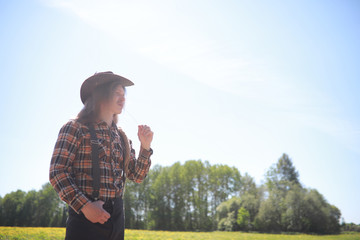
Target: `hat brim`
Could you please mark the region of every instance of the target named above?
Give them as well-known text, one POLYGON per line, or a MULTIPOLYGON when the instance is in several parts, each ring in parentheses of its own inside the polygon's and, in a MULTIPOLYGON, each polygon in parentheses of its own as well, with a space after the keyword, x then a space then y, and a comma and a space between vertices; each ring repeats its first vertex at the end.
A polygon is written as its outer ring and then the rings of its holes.
POLYGON ((86 79, 83 83, 81 87, 80 92, 81 101, 85 104, 86 100, 91 96, 96 87, 111 82, 117 82, 124 87, 130 86, 134 85, 134 83, 128 79, 123 77, 119 75, 117 75, 111 72, 103 72, 101 73, 97 73, 94 75, 86 79))

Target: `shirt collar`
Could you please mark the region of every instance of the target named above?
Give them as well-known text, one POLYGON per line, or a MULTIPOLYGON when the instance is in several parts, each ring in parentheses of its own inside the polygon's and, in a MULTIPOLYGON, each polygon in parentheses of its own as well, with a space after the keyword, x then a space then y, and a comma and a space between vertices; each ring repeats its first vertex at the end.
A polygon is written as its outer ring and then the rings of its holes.
MULTIPOLYGON (((100 127, 100 126, 104 127, 108 127, 108 125, 105 121, 101 120, 99 120, 95 122, 96 125, 100 127)), ((117 126, 115 122, 113 120, 112 123, 110 127, 110 129, 114 129, 113 128, 117 129, 117 126)))

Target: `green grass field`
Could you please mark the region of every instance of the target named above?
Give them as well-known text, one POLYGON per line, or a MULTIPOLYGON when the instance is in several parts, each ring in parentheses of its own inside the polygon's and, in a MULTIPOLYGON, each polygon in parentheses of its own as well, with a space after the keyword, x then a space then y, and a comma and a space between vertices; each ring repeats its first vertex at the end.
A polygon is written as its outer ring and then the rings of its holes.
MULTIPOLYGON (((158 231, 132 230, 126 230, 126 239, 131 240, 165 240, 163 239, 172 240, 188 240, 192 239, 201 240, 233 240, 237 239, 250 240, 320 240, 360 240, 360 233, 352 233, 337 235, 330 235, 322 236, 298 234, 291 235, 281 234, 268 234, 252 233, 230 232, 180 232, 158 231)), ((65 232, 65 228, 31 228, 9 227, 0 227, 0 240, 23 240, 27 239, 36 240, 51 240, 64 239, 65 232)))

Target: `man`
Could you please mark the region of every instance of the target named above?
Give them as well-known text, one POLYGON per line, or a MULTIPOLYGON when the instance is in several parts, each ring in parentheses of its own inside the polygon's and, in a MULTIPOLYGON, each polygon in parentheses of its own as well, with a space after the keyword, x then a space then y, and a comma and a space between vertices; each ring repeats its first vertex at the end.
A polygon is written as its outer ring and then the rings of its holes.
POLYGON ((140 184, 146 176, 151 164, 150 156, 152 155, 151 143, 153 138, 153 133, 149 127, 145 125, 138 126, 138 137, 141 143, 139 157, 135 158, 135 152, 123 131, 116 126, 118 114, 122 112, 125 102, 125 88, 134 84, 130 80, 110 72, 101 72, 90 77, 83 82, 80 92, 81 99, 84 104, 76 119, 68 121, 60 130, 51 161, 50 168, 50 182, 59 195, 59 197, 69 205, 69 216, 66 226, 66 240, 95 239, 124 239, 124 222, 123 197, 126 178, 140 184))

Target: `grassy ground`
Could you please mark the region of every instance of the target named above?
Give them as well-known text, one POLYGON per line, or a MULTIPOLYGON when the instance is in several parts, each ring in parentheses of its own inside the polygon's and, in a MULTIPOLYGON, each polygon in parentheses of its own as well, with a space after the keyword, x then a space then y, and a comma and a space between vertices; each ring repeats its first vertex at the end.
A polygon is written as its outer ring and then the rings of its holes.
MULTIPOLYGON (((298 234, 291 235, 281 234, 266 234, 252 233, 230 232, 186 232, 153 231, 137 230, 126 230, 125 237, 129 240, 165 240, 163 239, 172 240, 188 240, 192 239, 201 240, 233 240, 237 239, 246 240, 360 240, 360 233, 350 233, 338 235, 330 235, 322 236, 298 234)), ((29 239, 34 240, 51 240, 64 239, 65 232, 65 228, 29 228, 7 227, 0 227, 0 240, 25 240, 29 239)))

